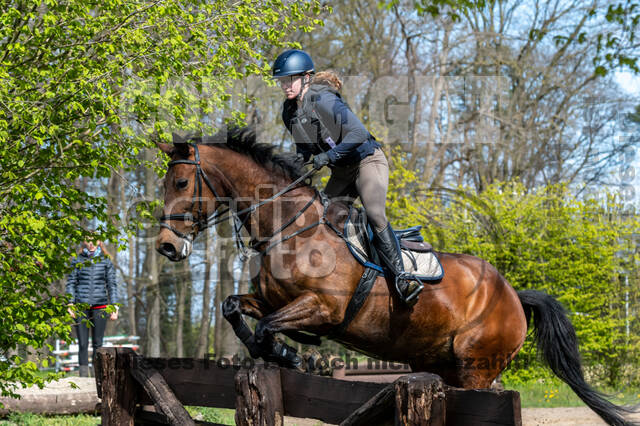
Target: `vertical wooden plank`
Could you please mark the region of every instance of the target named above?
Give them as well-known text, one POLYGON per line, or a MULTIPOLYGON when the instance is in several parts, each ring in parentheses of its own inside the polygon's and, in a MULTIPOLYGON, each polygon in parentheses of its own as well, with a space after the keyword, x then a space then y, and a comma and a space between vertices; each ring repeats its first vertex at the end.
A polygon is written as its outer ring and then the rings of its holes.
POLYGON ((102 357, 98 355, 103 348, 99 348, 94 358, 94 371, 96 382, 97 397, 100 399, 102 398, 102 384, 103 370, 102 361, 103 363, 102 357))
POLYGON ((126 351, 123 353, 115 348, 101 348, 97 351, 96 358, 98 359, 100 375, 102 401, 101 405, 102 417, 102 425, 127 426, 133 426, 134 422, 134 416, 137 400, 137 386, 130 374, 130 369, 132 365, 133 355, 133 351, 129 348, 118 348, 121 349, 129 349, 130 353, 126 351))
POLYGON ((235 420, 237 425, 244 426, 255 425, 282 426, 284 413, 280 368, 266 368, 262 364, 249 369, 240 369, 236 375, 235 382, 237 395, 235 420))
POLYGON ((512 396, 513 411, 514 421, 514 426, 522 426, 521 403, 520 395, 518 391, 513 391, 512 396))
POLYGON ((428 373, 412 373, 398 379, 394 384, 396 395, 396 417, 395 421, 396 425, 409 426, 445 426, 446 406, 444 387, 442 380, 439 376, 428 373))
POLYGON ((445 387, 446 398, 447 424, 451 426, 462 424, 487 425, 522 426, 519 394, 514 391, 499 391, 488 389, 481 389, 469 390, 445 387))

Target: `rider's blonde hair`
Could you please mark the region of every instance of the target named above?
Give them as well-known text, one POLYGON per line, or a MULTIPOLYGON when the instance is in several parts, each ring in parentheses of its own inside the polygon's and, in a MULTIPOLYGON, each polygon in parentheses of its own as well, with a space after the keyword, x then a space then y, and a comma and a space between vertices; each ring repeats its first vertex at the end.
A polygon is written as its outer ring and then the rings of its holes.
POLYGON ((313 77, 312 83, 317 84, 324 84, 329 86, 338 91, 343 87, 343 83, 337 72, 330 70, 322 71, 316 73, 313 77))

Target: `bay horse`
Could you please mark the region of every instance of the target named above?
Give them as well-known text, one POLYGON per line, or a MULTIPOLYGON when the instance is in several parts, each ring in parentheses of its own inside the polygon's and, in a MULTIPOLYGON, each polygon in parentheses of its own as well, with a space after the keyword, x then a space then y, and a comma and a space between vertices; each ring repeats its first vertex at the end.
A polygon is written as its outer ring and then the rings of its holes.
POLYGON ((193 239, 223 211, 230 210, 251 235, 253 246, 260 254, 254 258, 253 293, 228 297, 223 304, 223 313, 253 357, 277 361, 283 366, 298 367, 302 361, 292 348, 274 337, 278 332, 303 343, 320 344, 320 336, 327 336, 350 348, 379 359, 408 363, 414 372, 423 371, 437 374, 449 385, 468 389, 487 388, 516 355, 524 343, 529 322, 533 322, 537 344, 551 370, 570 386, 580 398, 609 424, 626 425, 623 415, 628 409, 612 404, 588 385, 583 376, 575 331, 561 305, 551 296, 535 290, 516 291, 490 263, 471 255, 437 252, 446 275, 439 281, 426 286, 415 305, 407 306, 397 297, 392 284, 383 276, 378 277, 369 296, 346 329, 333 333, 344 318, 347 306, 365 269, 354 259, 340 234, 348 209, 345 203, 328 201, 313 187, 303 182, 303 167, 292 154, 277 154, 272 146, 256 142, 254 131, 244 128, 206 137, 182 138, 174 135, 173 145, 157 143, 158 147, 172 158, 164 182, 164 209, 156 245, 158 252, 173 261, 181 261, 190 255, 193 239), (259 320, 254 333, 245 322, 242 314, 259 320))

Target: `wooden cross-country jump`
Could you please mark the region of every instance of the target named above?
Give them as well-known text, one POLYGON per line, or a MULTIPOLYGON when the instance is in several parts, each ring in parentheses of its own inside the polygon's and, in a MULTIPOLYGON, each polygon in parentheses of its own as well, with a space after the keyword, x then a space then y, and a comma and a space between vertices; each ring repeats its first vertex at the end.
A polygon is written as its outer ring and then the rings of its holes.
POLYGON ((96 358, 96 376, 99 396, 102 400, 102 425, 164 424, 179 425, 213 424, 192 419, 184 406, 201 406, 236 409, 235 419, 237 425, 283 425, 284 416, 314 418, 330 424, 351 425, 430 425, 434 426, 455 425, 521 425, 520 398, 516 391, 476 390, 463 390, 445 386, 439 376, 427 373, 408 373, 390 384, 339 380, 306 374, 268 364, 256 364, 247 368, 234 367, 211 359, 171 358, 143 358, 129 348, 100 348, 96 358))

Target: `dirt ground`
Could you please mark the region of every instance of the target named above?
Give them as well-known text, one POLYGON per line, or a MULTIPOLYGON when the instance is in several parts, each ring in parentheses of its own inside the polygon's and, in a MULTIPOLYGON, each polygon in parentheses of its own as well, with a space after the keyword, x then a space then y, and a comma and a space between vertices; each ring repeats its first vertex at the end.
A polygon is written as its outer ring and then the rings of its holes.
MULTIPOLYGON (((585 407, 568 407, 566 408, 532 408, 522 409, 522 414, 523 426, 553 425, 560 426, 594 426, 607 425, 592 411, 585 407)), ((640 413, 629 417, 630 420, 640 421, 640 413)))
MULTIPOLYGON (((585 407, 564 407, 562 408, 526 408, 522 409, 522 414, 523 426, 544 426, 548 425, 559 426, 606 426, 606 423, 601 420, 594 412, 585 407)), ((313 419, 303 419, 286 417, 284 422, 285 426, 330 426, 313 419)), ((640 412, 628 418, 631 420, 640 421, 640 412)))
MULTIPOLYGON (((563 426, 607 426, 594 412, 585 407, 567 407, 565 408, 526 408, 522 409, 522 414, 523 426, 540 426, 544 425, 563 426)), ((284 422, 285 426, 311 426, 328 425, 312 419, 302 419, 286 417, 284 422)), ((640 413, 629 418, 640 422, 640 413)))

